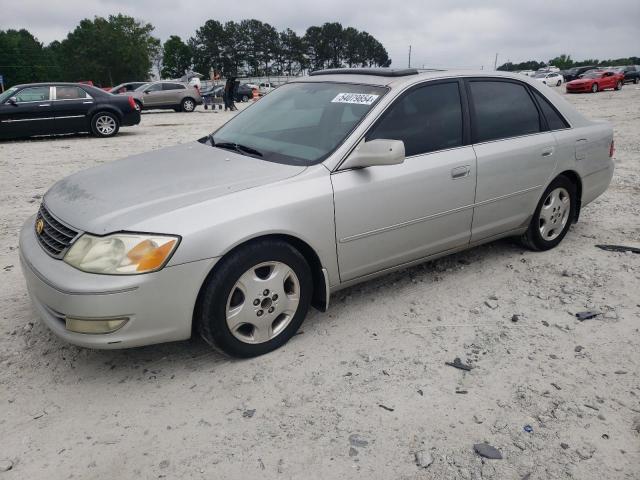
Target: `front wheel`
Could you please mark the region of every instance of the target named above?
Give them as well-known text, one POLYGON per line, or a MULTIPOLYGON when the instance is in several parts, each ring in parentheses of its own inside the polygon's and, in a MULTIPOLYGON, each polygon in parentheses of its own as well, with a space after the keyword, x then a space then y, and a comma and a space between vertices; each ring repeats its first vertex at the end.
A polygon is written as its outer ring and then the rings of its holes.
POLYGON ((248 102, 249 98, 247 95, 243 95, 242 98, 242 102, 244 103, 248 102))
POLYGON ((622 81, 618 81, 615 87, 615 90, 621 90, 622 88, 622 81))
POLYGON ((633 83, 636 84, 638 84, 639 80, 640 81, 638 77, 637 77, 633 79, 633 83))
POLYGON ((301 253, 285 241, 268 239, 255 242, 242 247, 224 257, 207 280, 200 294, 194 320, 201 335, 209 343, 230 355, 238 357, 251 357, 261 355, 276 349, 285 344, 296 332, 306 316, 311 300, 313 286, 310 268, 301 253))
POLYGON ((135 105, 135 109, 139 112, 141 112, 143 107, 142 108, 142 103, 139 101, 136 100, 134 101, 135 105))
POLYGON ((596 83, 594 83, 591 88, 591 92, 594 93, 596 93, 598 90, 598 84, 596 83))
POLYGON ((555 85, 558 87, 560 87, 562 82, 560 81, 562 80, 558 80, 557 84, 555 85))
POLYGON ((109 112, 99 112, 91 119, 91 131, 96 136, 105 138, 107 137, 111 137, 117 134, 119 130, 119 120, 115 115, 109 112))
POLYGON ((196 105, 194 100, 190 98, 186 98, 182 100, 181 105, 181 110, 185 112, 193 112, 195 109, 196 105))
POLYGON ((577 202, 575 185, 566 177, 560 174, 546 189, 534 213, 528 229, 521 238, 521 242, 528 248, 535 251, 548 250, 558 245, 567 233, 574 218, 577 202))

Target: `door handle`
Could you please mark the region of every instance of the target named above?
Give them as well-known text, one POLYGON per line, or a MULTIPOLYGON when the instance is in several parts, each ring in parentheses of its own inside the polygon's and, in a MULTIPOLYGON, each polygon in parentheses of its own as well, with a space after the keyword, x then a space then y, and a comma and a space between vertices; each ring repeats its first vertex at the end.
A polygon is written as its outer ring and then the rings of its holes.
POLYGON ((37 106, 41 107, 48 107, 52 105, 50 104, 41 104, 37 106))
POLYGON ((546 157, 553 155, 554 151, 554 147, 548 147, 542 151, 541 156, 546 157))
POLYGON ((467 165, 462 166, 456 167, 451 170, 451 177, 454 179, 464 178, 468 176, 470 172, 470 167, 467 165))

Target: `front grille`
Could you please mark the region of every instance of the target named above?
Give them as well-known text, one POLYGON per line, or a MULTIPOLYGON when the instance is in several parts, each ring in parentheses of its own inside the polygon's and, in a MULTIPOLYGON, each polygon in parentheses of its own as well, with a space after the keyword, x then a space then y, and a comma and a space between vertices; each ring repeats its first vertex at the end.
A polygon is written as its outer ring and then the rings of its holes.
POLYGON ((43 203, 40 208, 36 217, 36 221, 35 225, 36 231, 36 236, 43 249, 50 255, 56 258, 60 258, 65 254, 71 243, 79 233, 75 230, 64 225, 50 214, 43 203), (41 231, 38 233, 38 225, 40 220, 43 222, 41 231))

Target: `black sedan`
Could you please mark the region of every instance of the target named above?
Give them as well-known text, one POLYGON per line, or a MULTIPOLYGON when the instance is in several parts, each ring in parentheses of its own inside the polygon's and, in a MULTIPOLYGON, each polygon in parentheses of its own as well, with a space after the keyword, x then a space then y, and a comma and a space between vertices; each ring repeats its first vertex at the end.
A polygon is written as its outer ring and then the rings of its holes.
POLYGON ((0 139, 88 132, 99 137, 111 137, 118 133, 120 126, 128 126, 137 125, 140 121, 140 116, 131 97, 114 95, 94 87, 75 83, 40 83, 14 86, 0 95, 0 139))

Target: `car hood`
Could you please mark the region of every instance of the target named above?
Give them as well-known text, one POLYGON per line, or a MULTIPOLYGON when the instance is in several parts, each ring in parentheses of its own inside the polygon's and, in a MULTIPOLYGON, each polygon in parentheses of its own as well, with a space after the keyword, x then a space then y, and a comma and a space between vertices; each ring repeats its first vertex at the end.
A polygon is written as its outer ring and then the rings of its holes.
POLYGON ((44 196, 44 202, 48 210, 60 220, 77 229, 100 235, 126 229, 142 221, 197 203, 288 178, 304 171, 306 167, 280 164, 249 157, 196 142, 184 144, 138 155, 76 173, 56 183, 44 196))
POLYGON ((569 82, 568 83, 572 85, 578 85, 583 84, 590 83, 596 80, 597 79, 584 79, 580 78, 582 79, 576 79, 569 82))

